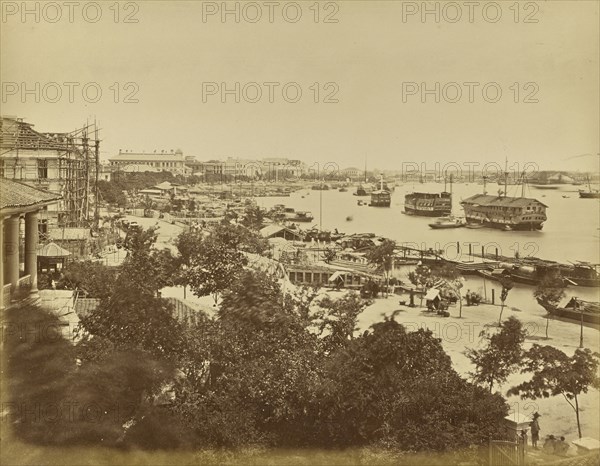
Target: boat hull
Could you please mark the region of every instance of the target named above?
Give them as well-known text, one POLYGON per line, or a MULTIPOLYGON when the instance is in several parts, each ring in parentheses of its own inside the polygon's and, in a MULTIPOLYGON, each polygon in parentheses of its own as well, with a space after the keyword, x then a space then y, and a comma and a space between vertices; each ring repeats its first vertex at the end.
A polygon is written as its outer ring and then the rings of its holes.
POLYGON ((497 222, 485 220, 483 222, 478 218, 476 219, 467 217, 467 221, 469 225, 478 225, 468 228, 481 228, 480 224, 484 227, 505 230, 530 231, 542 230, 543 226, 543 222, 532 222, 510 223, 497 222))
POLYGON ((593 313, 584 311, 583 313, 573 308, 562 308, 545 303, 538 299, 538 303, 551 315, 557 317, 572 321, 576 323, 581 322, 583 316, 583 322, 597 326, 600 325, 600 314, 593 313))
POLYGON ((451 214, 451 208, 446 209, 425 210, 405 205, 404 212, 410 215, 424 216, 431 217, 438 217, 445 216, 451 214))
POLYGON ((464 224, 441 224, 431 223, 433 224, 429 224, 429 227, 433 229, 445 229, 460 228, 464 226, 464 224))

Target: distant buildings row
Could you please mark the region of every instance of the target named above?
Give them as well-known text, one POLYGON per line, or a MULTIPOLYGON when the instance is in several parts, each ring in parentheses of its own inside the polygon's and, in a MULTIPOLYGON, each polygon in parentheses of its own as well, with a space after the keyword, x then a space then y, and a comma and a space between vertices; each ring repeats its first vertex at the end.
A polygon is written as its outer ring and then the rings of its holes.
POLYGON ((268 157, 260 159, 246 159, 229 157, 223 160, 214 160, 200 161, 192 156, 185 156, 181 150, 169 151, 137 152, 120 150, 118 154, 109 159, 109 165, 104 168, 105 173, 118 170, 125 172, 153 172, 168 171, 178 175, 192 175, 202 176, 264 179, 273 180, 311 176, 319 177, 330 174, 337 176, 352 178, 362 176, 362 171, 356 168, 341 169, 333 164, 324 164, 323 168, 317 165, 309 166, 300 160, 280 157, 268 157))

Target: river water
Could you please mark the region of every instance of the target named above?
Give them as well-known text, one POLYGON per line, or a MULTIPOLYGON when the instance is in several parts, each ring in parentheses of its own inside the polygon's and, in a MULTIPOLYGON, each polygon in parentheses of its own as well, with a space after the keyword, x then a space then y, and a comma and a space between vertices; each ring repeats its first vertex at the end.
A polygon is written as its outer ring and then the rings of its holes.
MULTIPOLYGON (((542 190, 526 187, 525 197, 534 197, 548 206, 547 213, 548 218, 541 231, 504 231, 486 228, 476 229, 463 228, 435 230, 429 228, 432 218, 407 215, 403 213, 404 195, 414 191, 425 192, 442 192, 445 185, 437 183, 405 183, 398 185, 392 195, 391 208, 379 208, 357 205, 359 199, 369 202, 369 197, 354 197, 355 187, 349 187, 348 192, 340 192, 336 189, 321 191, 306 189, 292 193, 290 197, 257 198, 258 205, 269 208, 279 203, 300 210, 311 211, 316 219, 311 223, 301 224, 301 228, 318 227, 327 230, 337 229, 347 234, 370 232, 393 239, 398 243, 413 247, 443 250, 446 258, 453 260, 469 260, 469 244, 473 253, 480 254, 483 247, 486 252, 513 257, 517 251, 521 257, 533 256, 565 263, 576 260, 600 263, 600 201, 596 199, 580 199, 578 193, 580 186, 564 185, 555 190, 542 190)), ((453 185, 453 215, 463 216, 460 200, 483 192, 483 186, 475 183, 453 185)), ((584 299, 598 300, 598 289, 577 287, 576 294, 571 286, 567 291, 568 296, 575 294, 584 299)), ((523 296, 522 305, 530 304, 539 307, 531 298, 531 287, 518 285, 511 294, 523 296)), ((483 291, 484 286, 480 278, 468 278, 468 285, 474 289, 483 291)), ((521 186, 508 186, 508 196, 518 196, 521 192, 521 186)), ((501 187, 491 182, 487 187, 488 194, 495 194, 501 187)), ((489 283, 485 290, 489 294, 489 283)))

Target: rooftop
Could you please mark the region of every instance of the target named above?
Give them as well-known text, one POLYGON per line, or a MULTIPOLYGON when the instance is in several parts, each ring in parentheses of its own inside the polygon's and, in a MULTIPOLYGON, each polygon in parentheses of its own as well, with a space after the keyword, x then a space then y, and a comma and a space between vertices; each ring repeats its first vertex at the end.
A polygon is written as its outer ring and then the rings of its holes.
POLYGON ((23 183, 8 179, 2 179, 0 186, 0 210, 9 209, 30 207, 38 205, 43 206, 59 200, 63 196, 34 188, 23 183))
POLYGON ((465 199, 460 203, 469 204, 477 204, 485 206, 496 206, 519 207, 530 205, 532 203, 536 203, 545 207, 548 207, 536 199, 532 198, 518 197, 509 197, 478 194, 465 199))
POLYGON ((3 148, 12 148, 16 147, 24 149, 37 149, 64 150, 67 140, 67 135, 62 133, 52 134, 41 133, 33 129, 33 125, 15 117, 6 117, 2 116, 0 123, 0 146, 3 148))

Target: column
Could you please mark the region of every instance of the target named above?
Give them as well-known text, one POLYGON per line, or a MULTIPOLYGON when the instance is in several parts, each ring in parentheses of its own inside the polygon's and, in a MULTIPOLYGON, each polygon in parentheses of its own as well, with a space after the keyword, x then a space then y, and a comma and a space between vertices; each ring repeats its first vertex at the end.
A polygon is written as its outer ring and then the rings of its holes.
POLYGON ((38 211, 30 212, 25 215, 25 256, 24 260, 25 270, 25 274, 30 274, 31 286, 30 294, 36 295, 38 294, 37 281, 37 251, 39 234, 38 227, 38 211))
POLYGON ((12 216, 4 220, 5 229, 4 240, 5 267, 4 272, 4 284, 11 284, 11 291, 14 292, 17 288, 19 276, 19 216, 12 216))
POLYGON ((4 278, 5 262, 5 255, 3 250, 4 240, 4 219, 0 217, 0 248, 2 248, 0 256, 0 259, 2 262, 0 266, 0 309, 2 309, 4 305, 4 296, 3 287, 5 282, 4 278))

